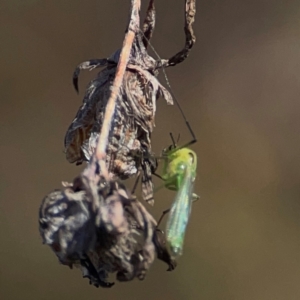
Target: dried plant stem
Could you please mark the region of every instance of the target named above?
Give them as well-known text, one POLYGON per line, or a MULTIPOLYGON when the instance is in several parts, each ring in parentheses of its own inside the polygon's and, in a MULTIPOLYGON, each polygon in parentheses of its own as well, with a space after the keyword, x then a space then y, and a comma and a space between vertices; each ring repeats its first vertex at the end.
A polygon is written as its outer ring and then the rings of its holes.
POLYGON ((131 0, 130 17, 128 28, 123 44, 116 72, 115 78, 113 84, 111 88, 111 94, 106 107, 103 123, 100 134, 96 151, 96 157, 99 162, 101 170, 104 176, 108 178, 108 172, 105 164, 106 150, 108 144, 108 140, 111 126, 115 110, 116 105, 116 101, 118 97, 120 88, 122 84, 124 75, 126 69, 130 54, 133 42, 137 31, 139 27, 139 14, 141 2, 140 0, 131 0))

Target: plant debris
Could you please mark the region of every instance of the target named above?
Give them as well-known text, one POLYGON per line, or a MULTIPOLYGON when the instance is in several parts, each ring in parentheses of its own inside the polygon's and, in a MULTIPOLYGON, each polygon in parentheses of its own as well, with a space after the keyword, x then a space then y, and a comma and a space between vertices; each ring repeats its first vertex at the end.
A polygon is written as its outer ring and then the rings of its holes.
MULTIPOLYGON (((88 181, 86 174, 92 171, 90 169, 75 179, 73 184, 65 184, 65 189, 52 191, 44 198, 39 214, 40 233, 44 243, 51 247, 61 263, 70 267, 76 266, 80 268, 84 277, 89 278, 92 285, 104 287, 110 287, 114 284, 107 281, 109 273, 115 273, 118 281, 130 281, 136 277, 141 280, 145 277, 146 272, 154 261, 156 255, 168 264, 168 270, 174 269, 177 263, 171 259, 166 249, 164 236, 156 227, 156 222, 139 201, 126 188, 123 184, 113 180, 108 181, 99 174, 95 174, 93 182, 88 181)), ((98 166, 92 170, 100 170, 98 166)))
POLYGON ((142 197, 150 204, 154 204, 152 176, 157 167, 157 162, 151 154, 151 134, 155 125, 156 102, 159 97, 163 97, 169 104, 173 104, 172 94, 158 82, 156 77, 160 68, 176 65, 186 58, 195 41, 195 37, 191 26, 194 21, 195 9, 195 0, 185 0, 185 27, 186 41, 184 49, 169 59, 155 60, 147 52, 147 47, 152 36, 155 23, 155 13, 154 0, 150 0, 142 31, 139 26, 140 0, 131 0, 131 10, 129 23, 122 48, 106 59, 96 59, 83 62, 76 68, 73 78, 74 87, 78 91, 78 77, 81 69, 91 70, 100 67, 105 67, 88 86, 82 104, 68 130, 65 137, 66 159, 72 163, 80 164, 84 161, 88 162, 86 168, 70 183, 63 182, 64 188, 52 191, 44 198, 39 211, 39 228, 44 244, 48 244, 63 265, 80 268, 84 277, 88 278, 93 286, 111 288, 114 283, 108 281, 109 275, 115 273, 117 281, 143 280, 156 256, 167 264, 169 272, 176 267, 176 263, 168 253, 163 232, 158 228, 155 220, 138 199, 119 181, 142 173, 142 197))

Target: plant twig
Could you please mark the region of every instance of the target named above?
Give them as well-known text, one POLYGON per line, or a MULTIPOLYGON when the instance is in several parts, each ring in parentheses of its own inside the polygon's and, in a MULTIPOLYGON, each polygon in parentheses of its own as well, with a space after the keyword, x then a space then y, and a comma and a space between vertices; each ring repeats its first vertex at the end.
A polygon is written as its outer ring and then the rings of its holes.
POLYGON ((109 134, 115 110, 117 98, 118 98, 120 88, 122 84, 124 75, 127 65, 131 51, 132 45, 137 31, 139 27, 140 18, 139 17, 139 13, 141 2, 140 0, 131 0, 130 19, 127 32, 123 43, 117 68, 115 78, 113 84, 111 88, 111 94, 106 107, 103 123, 96 150, 96 157, 99 162, 101 170, 104 176, 108 178, 108 173, 105 162, 106 150, 108 143, 109 134))
POLYGON ((191 50, 195 43, 196 39, 192 26, 195 20, 196 8, 196 0, 185 0, 185 25, 184 30, 186 39, 184 48, 176 54, 170 58, 161 60, 160 65, 157 67, 161 68, 165 68, 170 66, 174 66, 184 61, 188 56, 191 50))

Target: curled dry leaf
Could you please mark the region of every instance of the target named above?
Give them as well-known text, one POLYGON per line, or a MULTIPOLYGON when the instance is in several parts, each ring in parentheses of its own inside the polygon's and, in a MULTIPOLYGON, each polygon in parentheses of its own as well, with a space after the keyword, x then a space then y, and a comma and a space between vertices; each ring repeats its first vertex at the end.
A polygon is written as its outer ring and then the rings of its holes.
MULTIPOLYGON (((138 29, 132 46, 131 53, 121 88, 118 95, 114 117, 107 148, 106 163, 112 178, 125 179, 137 174, 141 169, 142 179, 142 198, 149 203, 154 205, 152 175, 158 166, 156 160, 151 159, 151 135, 155 124, 156 102, 159 97, 163 97, 169 105, 173 104, 172 96, 166 88, 162 86, 156 77, 160 68, 176 65, 186 59, 195 41, 192 25, 195 13, 195 0, 186 0, 185 30, 186 38, 185 48, 169 59, 156 60, 148 54, 147 47, 152 36, 155 24, 155 12, 154 1, 150 0, 142 31, 138 29)), ((71 163, 80 164, 84 161, 89 161, 96 148, 100 130, 103 122, 106 107, 111 91, 120 55, 120 50, 117 51, 107 59, 93 59, 82 63, 77 66, 73 76, 74 87, 78 92, 78 77, 81 70, 90 70, 101 67, 105 67, 88 85, 83 99, 83 103, 79 109, 76 116, 67 131, 65 138, 65 150, 67 160, 71 163)))

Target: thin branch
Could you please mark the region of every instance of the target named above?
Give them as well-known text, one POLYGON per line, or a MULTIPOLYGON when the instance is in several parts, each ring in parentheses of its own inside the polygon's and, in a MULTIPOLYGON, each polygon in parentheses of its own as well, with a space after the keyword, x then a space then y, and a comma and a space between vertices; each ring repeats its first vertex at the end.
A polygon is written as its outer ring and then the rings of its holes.
POLYGON ((111 94, 106 107, 105 114, 97 147, 96 152, 96 157, 99 161, 101 172, 103 172, 103 175, 108 178, 108 172, 105 164, 106 150, 108 143, 109 134, 115 110, 117 98, 118 98, 120 88, 122 84, 124 75, 127 65, 131 51, 132 45, 137 31, 138 31, 140 19, 139 16, 139 12, 141 4, 141 0, 131 0, 130 19, 127 32, 124 40, 116 72, 115 78, 113 84, 111 88, 111 94))
POLYGON ((184 48, 176 54, 169 59, 163 59, 158 67, 165 67, 174 66, 184 61, 188 56, 196 40, 196 39, 192 26, 195 20, 196 8, 196 0, 185 0, 185 28, 184 26, 185 35, 186 39, 184 48))

